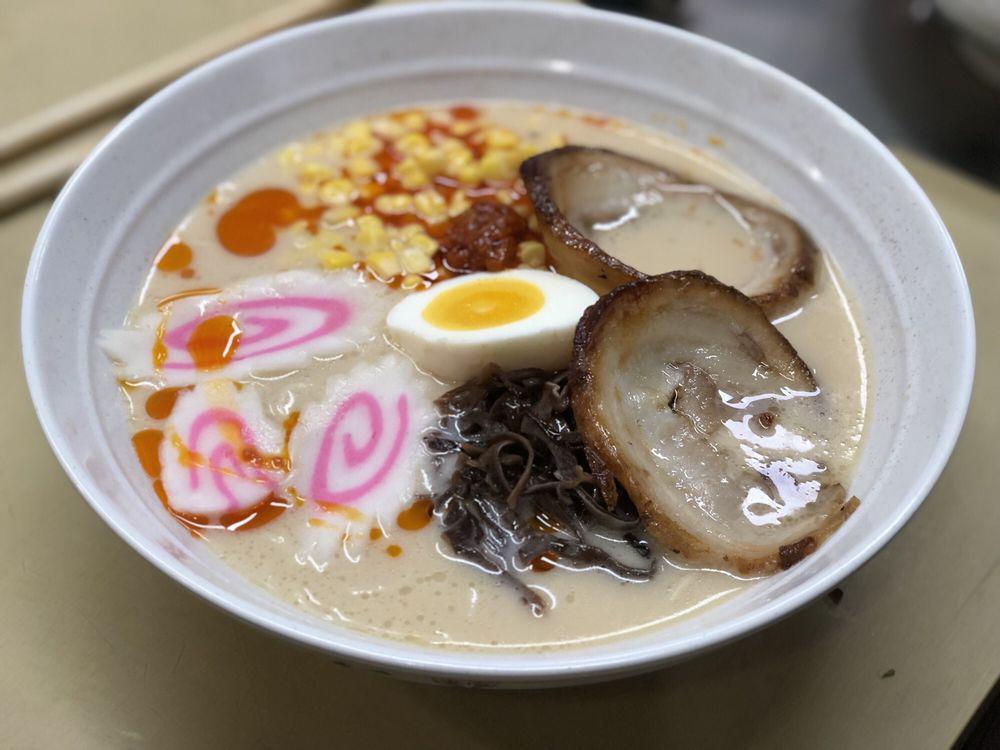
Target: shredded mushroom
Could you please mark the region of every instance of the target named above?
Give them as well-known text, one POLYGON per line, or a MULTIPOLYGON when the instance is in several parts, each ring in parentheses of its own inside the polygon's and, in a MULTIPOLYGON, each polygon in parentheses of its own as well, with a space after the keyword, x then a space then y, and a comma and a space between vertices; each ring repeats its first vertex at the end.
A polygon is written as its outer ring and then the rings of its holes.
POLYGON ((448 487, 434 498, 435 512, 443 522, 443 536, 457 555, 515 586, 535 614, 542 614, 547 602, 519 576, 529 570, 543 571, 553 566, 578 570, 600 569, 628 581, 645 581, 655 573, 655 557, 642 533, 638 513, 625 493, 617 487, 601 461, 584 445, 577 431, 570 404, 567 372, 552 374, 535 368, 504 372, 492 365, 478 378, 446 394, 437 402, 442 415, 439 428, 425 439, 428 448, 444 462, 450 455, 458 458, 448 487))

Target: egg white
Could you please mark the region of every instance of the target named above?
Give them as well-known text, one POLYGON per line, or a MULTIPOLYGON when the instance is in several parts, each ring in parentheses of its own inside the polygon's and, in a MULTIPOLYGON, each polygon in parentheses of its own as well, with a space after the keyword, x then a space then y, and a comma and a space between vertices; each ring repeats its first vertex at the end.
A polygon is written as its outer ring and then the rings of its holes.
POLYGON ((599 298, 590 288, 575 280, 549 271, 518 269, 496 273, 473 273, 442 282, 425 291, 412 294, 395 305, 387 316, 387 327, 391 339, 422 369, 444 380, 464 382, 479 374, 486 365, 494 363, 505 369, 535 367, 547 370, 557 370, 566 366, 571 358, 574 332, 583 312, 599 298), (520 320, 492 327, 470 330, 450 330, 437 327, 423 317, 424 310, 438 296, 456 287, 490 278, 522 280, 537 288, 545 298, 541 309, 520 320))

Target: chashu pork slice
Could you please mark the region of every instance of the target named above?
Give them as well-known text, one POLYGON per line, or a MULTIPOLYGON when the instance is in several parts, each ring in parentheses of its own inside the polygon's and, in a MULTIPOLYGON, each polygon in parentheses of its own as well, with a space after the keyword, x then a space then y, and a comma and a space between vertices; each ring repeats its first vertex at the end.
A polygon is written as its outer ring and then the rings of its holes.
MULTIPOLYGON (((521 175, 536 212, 548 252, 556 271, 582 281, 601 295, 622 284, 647 276, 601 247, 593 227, 603 224, 620 225, 640 220, 643 213, 671 201, 682 201, 688 210, 679 212, 678 221, 700 221, 713 213, 727 215, 744 233, 744 247, 733 252, 751 252, 751 275, 740 283, 740 290, 771 311, 782 310, 813 284, 818 250, 807 233, 794 220, 778 210, 706 184, 691 182, 660 166, 606 149, 576 146, 569 146, 536 155, 521 164, 521 175)), ((663 261, 657 272, 672 271, 669 244, 675 238, 663 237, 663 261)))
POLYGON ((601 298, 582 318, 576 332, 572 405, 581 434, 631 496, 651 531, 664 545, 696 562, 745 574, 762 574, 789 567, 816 548, 858 505, 837 478, 838 441, 829 412, 830 405, 806 364, 753 300, 701 272, 674 272, 627 283, 601 298))

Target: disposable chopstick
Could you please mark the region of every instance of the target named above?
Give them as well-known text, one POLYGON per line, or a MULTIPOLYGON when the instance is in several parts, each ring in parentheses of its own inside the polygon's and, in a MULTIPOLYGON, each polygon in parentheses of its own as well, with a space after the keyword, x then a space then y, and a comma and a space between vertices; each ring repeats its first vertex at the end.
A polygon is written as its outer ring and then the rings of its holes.
POLYGON ((205 37, 197 42, 62 101, 0 129, 0 162, 6 162, 42 144, 49 142, 106 116, 125 109, 154 92, 193 67, 234 48, 273 31, 322 16, 346 11, 359 4, 358 0, 290 0, 228 28, 205 37))

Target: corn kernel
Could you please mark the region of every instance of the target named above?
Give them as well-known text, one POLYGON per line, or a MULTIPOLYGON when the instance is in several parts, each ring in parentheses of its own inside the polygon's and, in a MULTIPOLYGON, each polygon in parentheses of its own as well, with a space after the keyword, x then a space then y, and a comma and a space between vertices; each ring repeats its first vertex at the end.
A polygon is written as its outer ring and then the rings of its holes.
POLYGON ((426 114, 420 111, 414 110, 402 114, 398 119, 402 126, 409 130, 421 130, 427 126, 427 118, 426 114))
POLYGON ((377 276, 382 279, 390 279, 400 274, 402 270, 398 259, 396 255, 389 251, 379 251, 371 254, 367 257, 365 262, 371 271, 377 276))
POLYGON ((315 243, 320 246, 329 248, 336 247, 342 247, 344 244, 344 239, 340 233, 324 228, 317 233, 314 238, 315 243))
POLYGON ((338 226, 343 224, 358 216, 362 211, 356 206, 348 204, 349 205, 333 206, 323 213, 323 223, 338 226))
POLYGON ((357 220, 358 232, 357 241, 364 248, 366 252, 371 252, 382 250, 387 244, 388 239, 386 231, 382 222, 378 217, 371 215, 362 215, 357 220))
POLYGON ((341 129, 342 136, 348 139, 353 138, 362 138, 371 136, 372 130, 370 123, 362 119, 349 122, 341 129))
POLYGON ((299 173, 298 184, 300 191, 309 196, 316 194, 323 182, 333 178, 334 174, 327 166, 318 164, 312 163, 304 166, 299 173))
POLYGON ((354 184, 348 178, 336 178, 322 183, 319 188, 319 197, 323 202, 336 205, 342 205, 350 202, 358 195, 354 184))
POLYGON ((422 225, 415 223, 409 223, 398 229, 398 233, 401 238, 408 239, 423 233, 424 231, 422 225))
POLYGON ((341 133, 344 140, 343 153, 348 156, 353 156, 365 153, 374 149, 378 142, 372 132, 370 124, 362 119, 350 123, 343 128, 341 133))
POLYGON ((517 168, 516 158, 512 152, 499 150, 490 150, 485 153, 480 163, 481 170, 483 178, 490 180, 507 180, 512 179, 516 176, 517 168))
POLYGON ((540 226, 536 215, 532 212, 527 218, 528 225, 531 230, 535 232, 540 232, 540 226))
POLYGON ((409 273, 425 273, 433 270, 434 264, 430 257, 419 249, 414 247, 410 247, 402 251, 400 259, 401 259, 404 270, 409 273))
POLYGON ((366 139, 357 139, 349 140, 345 147, 345 155, 350 156, 372 153, 376 150, 379 143, 374 137, 366 139))
POLYGON ((450 156, 455 153, 460 152, 469 152, 471 156, 467 145, 462 141, 456 138, 444 138, 438 145, 447 156, 450 156))
POLYGON ((384 230, 384 225, 382 221, 379 217, 370 214, 366 214, 358 218, 356 223, 359 229, 379 228, 384 230))
POLYGON ((447 204, 443 196, 434 190, 426 190, 418 193, 414 196, 414 208, 421 214, 427 216, 439 215, 445 213, 447 209, 447 204))
POLYGON ((460 182, 467 185, 477 185, 482 179, 483 175, 481 167, 477 164, 471 163, 462 166, 458 168, 455 175, 460 182))
POLYGON ((411 157, 407 157, 396 165, 395 171, 395 175, 405 190, 418 190, 428 185, 430 180, 426 173, 420 166, 415 159, 411 157))
POLYGON ((375 200, 374 205, 376 210, 382 213, 389 214, 403 214, 409 212, 413 206, 413 197, 405 193, 397 193, 395 194, 386 194, 378 196, 375 200))
POLYGON ((324 151, 324 144, 318 141, 314 141, 304 145, 303 150, 305 155, 314 157, 322 155, 324 151))
POLYGON ((453 217, 457 216, 467 210, 472 205, 463 191, 457 191, 453 194, 449 204, 449 215, 453 217))
POLYGON ((333 178, 333 172, 327 165, 315 162, 311 162, 303 165, 299 173, 299 179, 314 180, 320 181, 333 178))
POLYGON ((372 200, 382 194, 383 187, 375 182, 368 182, 368 183, 361 185, 358 190, 358 195, 365 200, 372 200))
POLYGON ((437 252, 439 245, 437 241, 429 235, 425 233, 414 235, 409 241, 409 246, 420 251, 429 257, 431 257, 437 252))
POLYGON ((544 267, 546 258, 545 247, 542 243, 532 240, 527 240, 518 244, 518 256, 522 264, 534 267, 544 267))
POLYGON ((562 134, 556 133, 552 133, 545 141, 545 148, 548 149, 559 148, 566 145, 566 139, 562 134))
POLYGON ((346 146, 346 140, 341 134, 335 134, 328 137, 326 141, 326 151, 330 156, 341 157, 344 155, 346 146))
POLYGON ((425 280, 420 276, 416 274, 409 274, 402 279, 401 288, 405 290, 413 290, 421 287, 425 280))
POLYGON ((463 137, 468 135, 475 131, 478 127, 477 123, 465 120, 460 120, 453 123, 451 127, 451 132, 458 136, 463 137))
POLYGON ((447 162, 447 158, 442 149, 431 147, 415 150, 412 155, 423 170, 430 175, 436 175, 441 173, 445 169, 447 162))
POLYGON ((496 192, 496 197, 498 201, 508 206, 513 204, 519 195, 512 190, 506 189, 501 189, 496 192))
POLYGON ((356 259, 352 254, 345 250, 335 249, 325 249, 320 254, 320 260, 324 268, 331 270, 337 270, 350 267, 354 265, 356 259))
POLYGON ((431 145, 427 137, 421 133, 407 133, 394 142, 395 148, 402 153, 407 154, 411 154, 421 150, 429 149, 431 145))
POLYGON ((399 177, 400 183, 404 189, 411 190, 418 190, 430 184, 430 180, 426 174, 421 170, 413 170, 415 171, 403 173, 399 177))
POLYGON ((380 117, 372 120, 371 123, 372 130, 378 135, 384 138, 394 140, 400 137, 404 134, 405 130, 402 124, 393 119, 386 117, 380 117))
POLYGON ((375 161, 370 158, 363 156, 357 156, 349 161, 346 168, 349 174, 355 177, 369 177, 378 172, 378 166, 375 161))
POLYGON ((484 141, 487 148, 498 149, 510 149, 516 147, 519 142, 518 136, 509 130, 502 128, 494 128, 485 132, 484 137, 484 141))
POLYGON ((300 144, 294 144, 281 150, 278 155, 278 161, 281 166, 287 167, 294 166, 301 163, 303 159, 302 150, 300 144))
POLYGON ((538 154, 543 150, 540 146, 530 143, 522 143, 516 150, 517 153, 521 161, 522 161, 538 154))

